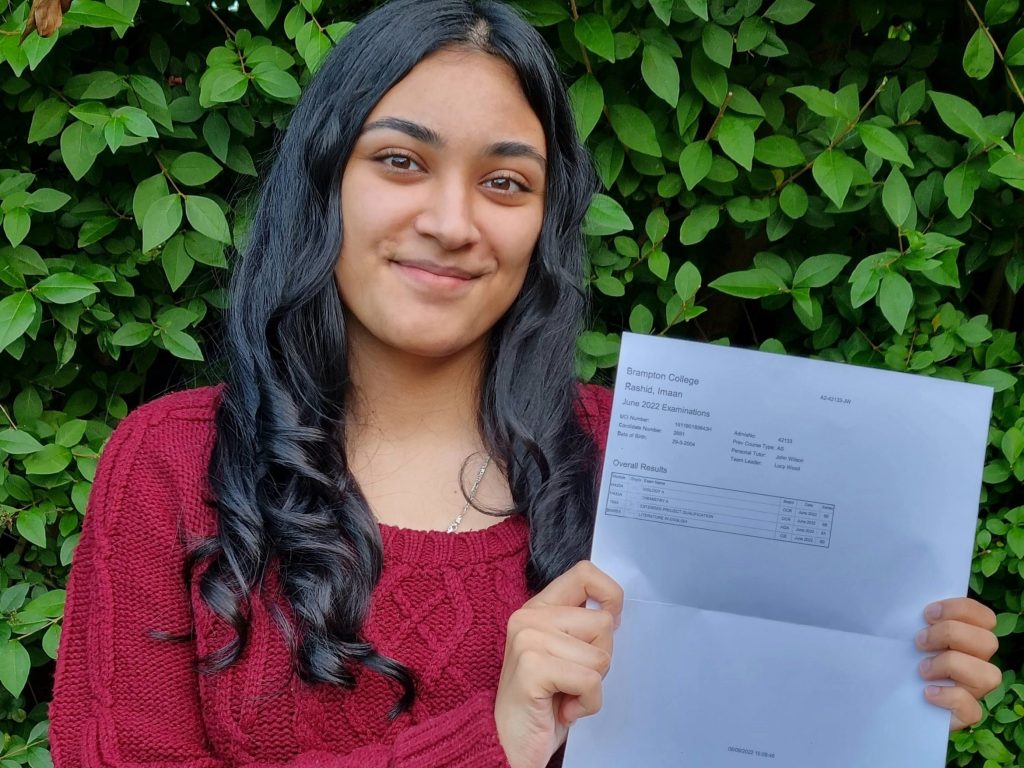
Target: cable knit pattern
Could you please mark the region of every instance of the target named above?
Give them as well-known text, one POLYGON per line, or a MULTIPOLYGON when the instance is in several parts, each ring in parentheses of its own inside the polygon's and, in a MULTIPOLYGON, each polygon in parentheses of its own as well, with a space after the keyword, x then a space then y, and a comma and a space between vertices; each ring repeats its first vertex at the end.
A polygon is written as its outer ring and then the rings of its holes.
MULTIPOLYGON (((253 605, 250 642, 238 663, 214 676, 197 675, 195 658, 223 645, 231 633, 205 606, 195 589, 188 595, 181 577, 186 541, 214 533, 216 523, 205 475, 213 438, 218 388, 209 387, 169 395, 135 410, 114 432, 100 462, 71 575, 51 710, 51 746, 56 768, 237 768, 379 768, 507 768, 493 718, 494 698, 502 662, 507 618, 529 598, 524 576, 529 531, 523 518, 510 518, 484 530, 450 534, 381 526, 385 566, 363 631, 381 652, 410 666, 420 679, 413 710, 390 722, 385 715, 400 693, 394 681, 361 669, 355 690, 301 683, 291 671, 288 648, 274 620, 274 609, 284 606, 271 573, 265 595, 253 605), (188 633, 194 626, 195 642, 170 642, 154 639, 150 632, 188 633)), ((577 413, 603 452, 610 413, 610 392, 597 387, 582 386, 577 413)))

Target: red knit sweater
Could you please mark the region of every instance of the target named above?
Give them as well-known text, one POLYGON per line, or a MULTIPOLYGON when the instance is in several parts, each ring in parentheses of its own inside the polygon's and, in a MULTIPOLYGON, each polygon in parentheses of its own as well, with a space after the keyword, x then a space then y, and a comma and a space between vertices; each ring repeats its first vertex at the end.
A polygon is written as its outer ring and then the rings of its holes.
MULTIPOLYGON (((485 530, 451 534, 381 526, 385 564, 363 632, 379 651, 413 668, 420 682, 413 710, 390 722, 386 715, 399 693, 396 683, 361 669, 355 690, 301 683, 291 671, 289 651, 266 603, 253 605, 250 639, 241 660, 220 674, 198 675, 195 658, 223 645, 231 635, 193 590, 189 595, 182 582, 183 537, 209 536, 217 526, 210 506, 203 502, 218 389, 204 388, 170 395, 137 409, 114 432, 100 462, 71 574, 51 710, 50 744, 57 768, 231 767, 357 768, 506 768, 493 717, 494 698, 503 657, 507 619, 529 598, 524 576, 528 528, 522 517, 509 518, 485 530), (149 632, 187 633, 195 626, 195 640, 187 643, 155 640, 149 632)), ((610 410, 610 393, 585 385, 579 401, 579 416, 603 451, 610 410)), ((270 577, 268 594, 277 587, 270 577)))

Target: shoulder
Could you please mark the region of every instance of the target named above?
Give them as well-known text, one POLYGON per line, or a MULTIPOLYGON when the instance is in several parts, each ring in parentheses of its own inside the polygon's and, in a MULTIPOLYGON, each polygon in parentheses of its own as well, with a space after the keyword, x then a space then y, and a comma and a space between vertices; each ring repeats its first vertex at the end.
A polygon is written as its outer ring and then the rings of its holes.
POLYGON ((215 419, 220 397, 221 386, 211 386, 180 391, 160 397, 133 410, 115 429, 102 452, 90 500, 89 512, 103 517, 107 526, 117 526, 121 515, 143 512, 150 524, 162 520, 175 526, 184 522, 188 531, 205 532, 209 527, 209 513, 206 509, 208 464, 215 434, 215 419), (167 514, 175 509, 179 514, 167 514))
POLYGON ((612 391, 605 387, 593 384, 580 384, 577 388, 577 398, 575 406, 577 417, 590 435, 599 449, 603 453, 607 440, 607 433, 610 420, 612 405, 612 391))

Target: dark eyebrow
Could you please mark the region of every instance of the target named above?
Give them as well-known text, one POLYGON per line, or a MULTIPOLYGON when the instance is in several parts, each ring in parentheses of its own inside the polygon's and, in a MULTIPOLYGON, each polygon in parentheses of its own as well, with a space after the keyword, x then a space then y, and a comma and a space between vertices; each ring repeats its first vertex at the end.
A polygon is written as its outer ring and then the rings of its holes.
POLYGON ((531 159, 538 163, 543 171, 546 170, 546 158, 537 149, 530 145, 522 142, 512 141, 502 141, 490 145, 485 152, 485 156, 512 157, 521 157, 531 159))
POLYGON ((425 126, 411 121, 393 117, 385 117, 365 125, 362 130, 362 134, 373 130, 386 129, 395 130, 423 143, 437 147, 443 147, 445 143, 441 136, 435 131, 425 126))

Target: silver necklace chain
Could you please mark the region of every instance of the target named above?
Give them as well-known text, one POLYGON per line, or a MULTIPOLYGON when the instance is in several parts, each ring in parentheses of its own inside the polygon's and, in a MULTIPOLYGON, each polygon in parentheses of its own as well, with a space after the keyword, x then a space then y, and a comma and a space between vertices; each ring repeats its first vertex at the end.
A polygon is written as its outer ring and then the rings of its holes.
POLYGON ((466 502, 459 514, 449 525, 446 530, 446 533, 455 533, 459 527, 463 519, 476 497, 479 487, 491 461, 491 456, 489 452, 485 458, 480 467, 466 502))

